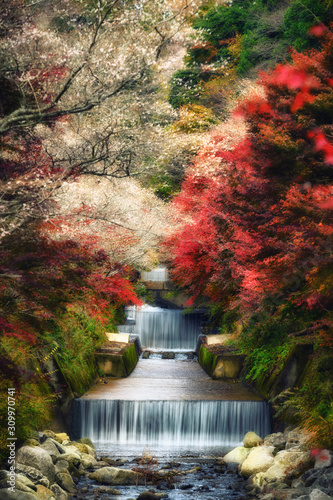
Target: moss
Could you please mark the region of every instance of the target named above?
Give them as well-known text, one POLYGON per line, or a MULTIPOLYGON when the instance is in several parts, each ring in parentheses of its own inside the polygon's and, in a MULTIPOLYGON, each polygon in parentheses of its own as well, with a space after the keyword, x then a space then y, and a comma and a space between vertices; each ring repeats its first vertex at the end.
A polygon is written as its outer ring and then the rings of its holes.
POLYGON ((217 360, 216 356, 215 356, 203 345, 200 346, 200 347, 198 359, 199 363, 211 377, 214 372, 217 360))
POLYGON ((125 351, 123 355, 124 364, 126 369, 127 375, 129 375, 134 369, 137 363, 138 359, 136 350, 135 345, 133 342, 125 351))

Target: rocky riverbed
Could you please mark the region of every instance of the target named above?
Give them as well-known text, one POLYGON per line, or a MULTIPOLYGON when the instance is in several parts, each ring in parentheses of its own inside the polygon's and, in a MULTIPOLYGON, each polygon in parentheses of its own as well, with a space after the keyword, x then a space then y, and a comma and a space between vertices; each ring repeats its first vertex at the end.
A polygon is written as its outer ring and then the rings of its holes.
POLYGON ((174 500, 189 499, 212 500, 216 499, 239 500, 252 497, 264 500, 333 500, 333 477, 332 454, 327 450, 307 450, 304 436, 297 429, 282 433, 271 434, 263 439, 252 432, 246 434, 243 445, 232 450, 222 458, 210 457, 195 458, 183 457, 158 459, 146 451, 142 456, 129 459, 106 456, 97 457, 93 443, 87 437, 73 443, 66 434, 56 434, 50 431, 38 433, 17 451, 14 487, 13 477, 8 470, 0 470, 0 500, 66 500, 124 499, 156 500, 164 497, 174 500))

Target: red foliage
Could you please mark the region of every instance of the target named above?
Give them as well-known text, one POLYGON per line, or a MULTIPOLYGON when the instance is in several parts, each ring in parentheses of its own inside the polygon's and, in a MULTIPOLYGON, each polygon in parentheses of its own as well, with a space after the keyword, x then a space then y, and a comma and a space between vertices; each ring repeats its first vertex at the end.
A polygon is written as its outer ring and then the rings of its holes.
MULTIPOLYGON (((328 308, 333 302, 330 267, 332 263, 331 249, 332 227, 332 181, 333 145, 329 139, 332 135, 333 96, 332 87, 333 35, 329 32, 323 35, 324 44, 322 50, 304 54, 292 53, 293 65, 280 65, 270 73, 260 75, 266 98, 254 98, 243 103, 238 111, 244 114, 249 127, 248 138, 231 151, 224 150, 216 141, 215 156, 221 159, 220 177, 188 176, 183 185, 181 194, 174 201, 181 214, 192 217, 179 234, 167 239, 166 244, 171 251, 172 278, 192 294, 193 300, 200 295, 207 295, 213 300, 252 309, 257 307, 265 297, 279 294, 300 304, 305 302, 309 307, 328 308)), ((200 153, 200 163, 204 159, 200 153)))

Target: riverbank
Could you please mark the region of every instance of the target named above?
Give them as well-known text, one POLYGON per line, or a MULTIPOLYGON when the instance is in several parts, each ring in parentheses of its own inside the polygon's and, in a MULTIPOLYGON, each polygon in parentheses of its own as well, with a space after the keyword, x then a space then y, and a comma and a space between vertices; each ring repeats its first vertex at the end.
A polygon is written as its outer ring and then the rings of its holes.
POLYGON ((327 450, 308 450, 304 434, 295 429, 269 435, 263 439, 252 432, 245 434, 243 445, 232 450, 223 457, 203 457, 198 458, 174 456, 160 460, 147 451, 140 456, 132 458, 109 456, 97 456, 94 445, 89 438, 83 438, 74 443, 65 433, 56 434, 51 431, 37 433, 17 451, 15 478, 11 471, 6 470, 0 471, 0 499, 5 500, 68 500, 83 499, 87 500, 115 498, 145 500, 156 500, 162 498, 177 500, 189 498, 202 500, 216 498, 240 500, 252 497, 264 500, 331 500, 333 496, 333 477, 332 454, 327 450))

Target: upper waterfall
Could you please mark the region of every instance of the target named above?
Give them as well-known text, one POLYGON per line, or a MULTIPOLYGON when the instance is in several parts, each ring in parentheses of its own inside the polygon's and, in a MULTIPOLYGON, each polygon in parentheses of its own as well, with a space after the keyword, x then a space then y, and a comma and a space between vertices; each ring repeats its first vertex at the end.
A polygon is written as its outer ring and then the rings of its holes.
POLYGON ((130 307, 126 308, 126 312, 127 320, 130 324, 118 326, 118 333, 137 333, 140 337, 141 345, 147 348, 177 350, 195 350, 198 338, 201 333, 201 325, 203 312, 198 310, 190 313, 184 314, 182 310, 177 310, 167 309, 147 305, 140 307, 130 307))

